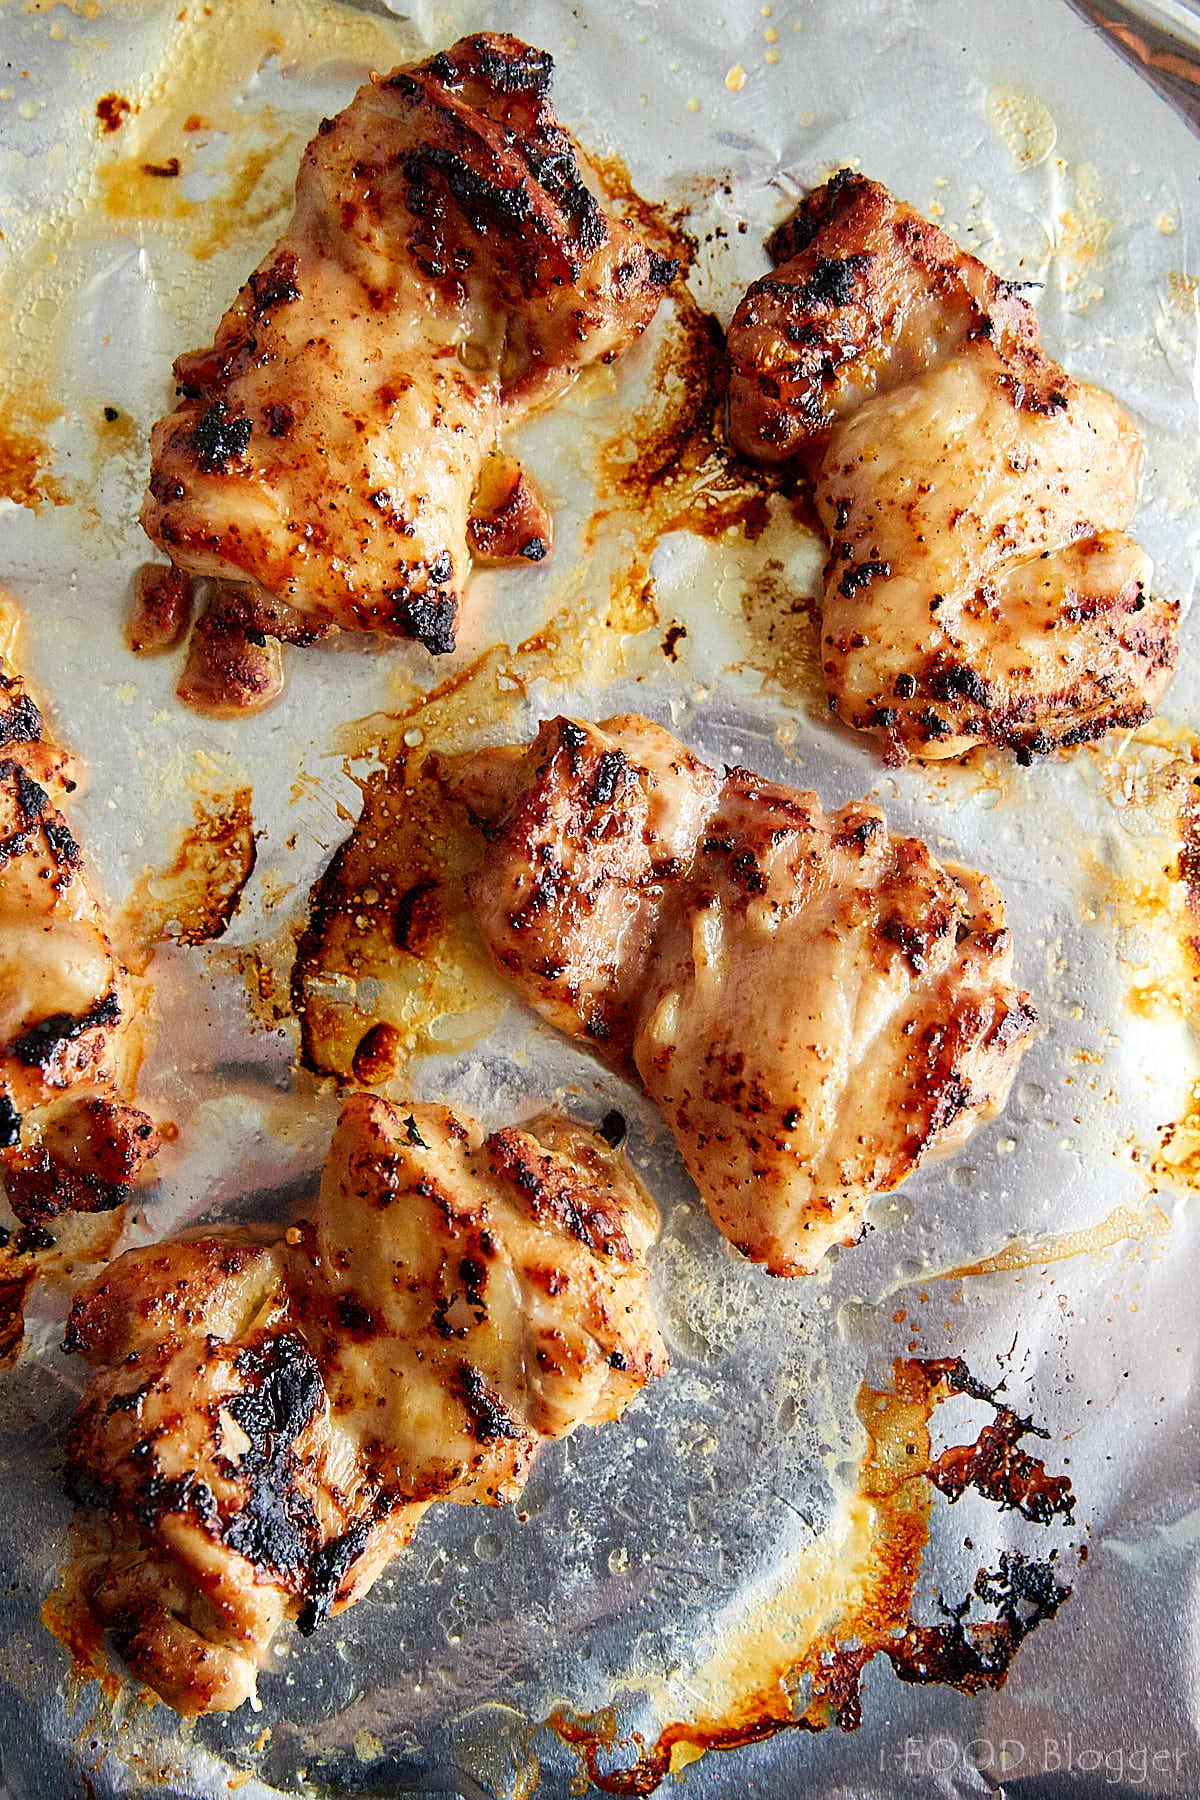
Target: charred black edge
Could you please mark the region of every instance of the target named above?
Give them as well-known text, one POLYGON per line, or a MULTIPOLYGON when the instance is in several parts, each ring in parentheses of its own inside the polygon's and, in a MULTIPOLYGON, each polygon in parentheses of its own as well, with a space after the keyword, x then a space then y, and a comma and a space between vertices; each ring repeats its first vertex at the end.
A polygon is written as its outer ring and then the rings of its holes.
POLYGON ((487 1385, 479 1369, 466 1361, 458 1363, 454 1372, 454 1386, 467 1414, 473 1436, 479 1444, 488 1444, 502 1439, 521 1440, 525 1434, 499 1398, 487 1385))
POLYGON ((323 1546, 312 1559, 309 1571, 308 1591, 297 1617, 297 1629, 303 1637, 311 1636, 328 1617, 346 1574, 366 1549, 369 1538, 369 1526, 361 1519, 340 1536, 323 1546))
POLYGON ((26 1067, 45 1069, 60 1046, 77 1039, 96 1027, 118 1023, 123 1015, 120 1002, 115 992, 111 992, 81 1015, 62 1013, 53 1014, 19 1034, 8 1046, 8 1052, 26 1067))
POLYGON ((316 1053, 315 1036, 308 1014, 309 998, 307 987, 311 967, 339 910, 337 900, 342 872, 351 852, 354 834, 352 832, 338 847, 326 868, 310 888, 308 920, 298 940, 289 982, 291 1010, 299 1025, 300 1037, 300 1065, 314 1073, 346 1079, 349 1073, 320 1060, 316 1053))

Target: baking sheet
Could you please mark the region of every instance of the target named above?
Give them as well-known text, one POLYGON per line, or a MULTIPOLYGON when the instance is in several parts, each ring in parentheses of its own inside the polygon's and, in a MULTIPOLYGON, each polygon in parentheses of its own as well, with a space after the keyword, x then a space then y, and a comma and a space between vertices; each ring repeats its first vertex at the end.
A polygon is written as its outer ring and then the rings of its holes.
MULTIPOLYGON (((668 308, 641 347, 521 433, 520 450, 556 505, 557 550, 545 569, 476 577, 454 670, 468 672, 494 638, 515 646, 565 609, 575 621, 620 602, 622 626, 583 670, 519 694, 493 735, 523 735, 549 707, 600 716, 631 704, 669 723, 703 753, 815 787, 829 806, 870 791, 895 823, 996 877, 1044 1024, 1002 1119, 874 1209, 872 1235, 813 1282, 777 1284, 725 1250, 646 1104, 512 1006, 466 1051, 415 1061, 406 1088, 502 1122, 553 1095, 592 1118, 616 1102, 632 1118, 632 1150, 665 1216, 654 1280, 674 1368, 624 1421, 545 1452, 516 1514, 439 1508, 371 1596, 308 1645, 290 1641, 261 1683, 262 1709, 185 1728, 164 1709, 69 1678, 67 1655, 37 1618, 66 1547, 57 1444, 80 1374, 54 1347, 66 1296, 39 1292, 22 1361, 3 1379, 2 1777, 5 1793, 452 1793, 509 1796, 579 1792, 579 1757, 540 1722, 618 1703, 619 1733, 679 1717, 716 1642, 757 1615, 795 1559, 833 1532, 863 1444, 854 1397, 899 1355, 959 1355, 1050 1433, 1037 1452, 1073 1481, 1076 1517, 1055 1539, 1073 1598, 1023 1646, 1005 1689, 975 1696, 900 1684, 880 1660, 867 1669, 859 1732, 786 1733, 684 1770, 690 1795, 1188 1794, 1200 1788, 1194 1288, 1198 1271, 1187 1120, 1198 1069, 1178 807, 1191 778, 1196 629, 1184 623, 1180 671, 1155 728, 1027 771, 978 757, 965 769, 889 771, 821 715, 793 602, 816 589, 820 552, 782 512, 762 537, 659 527, 604 478, 634 409, 657 404, 683 329, 668 308)), ((1196 144, 1180 121, 1058 0, 1009 4, 637 4, 357 8, 297 0, 201 6, 30 2, 0 8, 4 475, 29 506, 0 507, 1 573, 25 610, 29 661, 60 733, 88 762, 78 830, 117 905, 144 869, 166 867, 197 799, 252 787, 258 863, 227 931, 213 946, 159 950, 143 1100, 180 1127, 128 1242, 198 1217, 259 1215, 310 1192, 338 1105, 332 1083, 295 1072, 296 1031, 277 1004, 309 886, 349 827, 387 724, 347 731, 347 721, 407 713, 446 671, 415 649, 346 640, 290 658, 290 691, 271 713, 233 725, 201 721, 174 703, 175 661, 135 662, 119 633, 129 577, 146 552, 136 524, 147 429, 167 401, 171 356, 201 341, 282 220, 301 145, 367 74, 481 27, 515 29, 557 57, 556 108, 589 148, 621 154, 640 193, 682 213, 699 246, 690 291, 726 322, 790 196, 846 161, 885 181, 1010 276, 1035 283, 1046 344, 1073 373, 1111 387, 1140 421, 1149 447, 1139 528, 1166 591, 1191 602, 1197 562, 1196 144), (119 132, 101 131, 95 103, 112 93, 134 104, 119 132), (177 154, 179 182, 143 176, 140 165, 177 154)), ((1045 1555, 1044 1531, 972 1498, 939 1507, 919 1590, 928 1617, 1010 1546, 1045 1555)), ((702 463, 678 517, 693 528, 704 509, 702 463)))

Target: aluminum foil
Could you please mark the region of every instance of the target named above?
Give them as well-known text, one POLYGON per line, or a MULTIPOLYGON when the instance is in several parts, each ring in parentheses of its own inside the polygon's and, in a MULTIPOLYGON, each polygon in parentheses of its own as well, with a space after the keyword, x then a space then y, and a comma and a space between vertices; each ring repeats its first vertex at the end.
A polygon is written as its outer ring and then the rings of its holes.
MULTIPOLYGON (((527 735, 550 707, 600 716, 631 705, 666 721, 703 753, 816 788, 829 805, 870 793, 899 827, 999 882, 1043 1028, 1004 1114, 956 1155, 875 1206, 867 1239, 813 1281, 777 1283, 729 1254, 647 1105, 515 1006, 498 1006, 464 1049, 437 1053, 438 1033, 405 1073, 403 1090, 475 1110, 490 1125, 532 1110, 549 1096, 595 1118, 617 1103, 659 1207, 664 1239, 653 1260, 673 1369, 620 1424, 543 1454, 515 1512, 438 1508, 369 1598, 308 1643, 286 1642, 261 1682, 262 1708, 183 1727, 166 1709, 74 1676, 38 1613, 67 1551, 58 1444, 80 1372, 58 1350, 63 1284, 43 1283, 30 1305, 21 1361, 3 1378, 0 1783, 6 1795, 567 1794, 587 1787, 578 1752, 543 1723, 614 1706, 617 1737, 646 1739, 694 1706, 723 1644, 743 1644, 804 1557, 827 1548, 819 1625, 835 1619, 853 1570, 838 1556, 844 1497, 864 1449, 855 1400, 863 1381, 886 1389, 893 1357, 959 1357, 1049 1434, 1036 1450, 1071 1477, 1074 1519, 1055 1528, 1056 1570, 1074 1591, 1023 1646, 1004 1687, 975 1694, 901 1683, 875 1660, 856 1734, 782 1732, 727 1755, 707 1754, 677 1778, 695 1796, 1200 1793, 1195 1409, 1197 1054, 1188 884, 1195 628, 1162 718, 1134 736, 1024 770, 992 758, 884 773, 869 748, 830 726, 804 660, 821 550, 785 508, 753 537, 699 530, 703 471, 677 519, 622 502, 604 485, 636 409, 664 403, 679 318, 667 307, 642 346, 521 432, 521 452, 556 506, 557 550, 544 570, 477 576, 455 665, 481 710, 473 722, 492 738, 527 735), (487 646, 607 608, 638 579, 605 649, 526 685, 471 689, 469 670, 487 646)), ((141 1094, 180 1133, 127 1226, 127 1243, 199 1218, 264 1216, 311 1194, 337 1108, 333 1083, 300 1072, 285 991, 309 890, 360 806, 389 719, 410 713, 444 668, 421 651, 348 639, 292 657, 290 691, 273 711, 237 724, 209 723, 174 702, 172 659, 139 662, 122 645, 131 570, 146 555, 136 522, 152 419, 165 407, 172 355, 206 338, 284 217, 300 149, 320 117, 384 68, 473 28, 513 29, 554 53, 560 116, 600 153, 620 152, 640 193, 681 217, 698 245, 689 285, 696 304, 727 321, 745 284, 765 267, 762 238, 792 197, 845 162, 888 182, 1001 272, 1034 286, 1046 344, 1071 372, 1109 386, 1134 411, 1149 446, 1138 528, 1164 591, 1190 603, 1197 565, 1197 180, 1200 148, 1168 107, 1060 0, 532 0, 395 12, 311 0, 28 0, 0 8, 1 573, 27 617, 27 656, 59 732, 90 773, 77 829, 117 907, 145 870, 167 867, 196 803, 250 786, 258 863, 225 933, 203 947, 165 944, 148 969, 155 997, 141 1094), (111 133, 96 116, 106 96, 130 101, 111 133)), ((1006 1549, 1046 1555, 1046 1530, 973 1494, 935 1509, 918 1587, 924 1617, 937 1620, 1006 1549)), ((955 1400, 934 1425, 941 1442, 971 1436, 980 1409, 955 1400)))

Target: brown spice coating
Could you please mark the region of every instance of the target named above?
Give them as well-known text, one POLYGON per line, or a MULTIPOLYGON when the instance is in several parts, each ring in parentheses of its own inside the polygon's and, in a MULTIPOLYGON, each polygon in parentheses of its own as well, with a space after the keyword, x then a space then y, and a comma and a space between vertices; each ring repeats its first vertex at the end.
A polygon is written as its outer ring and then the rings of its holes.
POLYGON ((66 1437, 68 1484, 76 1500, 108 1520, 107 1550, 85 1576, 87 1603, 135 1672, 182 1713, 232 1709, 249 1697, 276 1630, 289 1617, 306 1633, 362 1595, 435 1499, 494 1505, 518 1496, 538 1446, 583 1424, 612 1419, 667 1361, 651 1309, 644 1255, 657 1219, 626 1163, 590 1130, 552 1115, 484 1137, 474 1122, 432 1105, 405 1112, 361 1094, 347 1101, 334 1136, 316 1218, 297 1227, 208 1229, 125 1254, 78 1293, 63 1347, 88 1359, 94 1372, 66 1437))
MULTIPOLYGON (((468 522, 472 492, 498 434, 531 408, 553 401, 583 365, 617 355, 646 327, 676 271, 606 204, 548 101, 552 59, 512 36, 482 33, 364 87, 343 113, 324 122, 302 160, 293 221, 225 313, 213 345, 176 360, 180 404, 153 430, 151 478, 141 520, 150 536, 178 566, 261 590, 320 625, 379 630, 420 640, 434 655, 451 651, 469 562, 468 522)), ((511 520, 478 519, 473 534, 483 555, 532 559, 550 540, 527 489, 511 520)))
POLYGON ((1017 291, 877 183, 844 171, 808 197, 770 245, 782 265, 749 288, 730 327, 730 429, 735 446, 771 466, 798 457, 813 471, 817 509, 830 545, 822 623, 822 659, 831 705, 844 722, 878 737, 889 759, 956 756, 980 741, 1013 750, 1021 761, 1142 723, 1158 702, 1175 664, 1179 606, 1152 596, 1150 561, 1125 531, 1135 507, 1142 446, 1134 424, 1109 395, 1072 380, 1040 347, 1036 315, 1017 291))
POLYGON ((719 774, 650 720, 628 715, 596 726, 562 718, 545 723, 531 747, 481 751, 440 767, 439 778, 485 839, 481 868, 467 885, 477 922, 498 967, 545 1018, 643 1087, 660 1108, 717 1223, 738 1248, 779 1275, 812 1271, 830 1246, 858 1239, 868 1197, 898 1186, 928 1154, 953 1148, 1002 1104, 1036 1019, 1028 998, 1010 985, 1012 947, 999 896, 983 875, 937 862, 922 841, 891 835, 880 812, 863 802, 827 816, 814 794, 779 786, 739 767, 719 774))

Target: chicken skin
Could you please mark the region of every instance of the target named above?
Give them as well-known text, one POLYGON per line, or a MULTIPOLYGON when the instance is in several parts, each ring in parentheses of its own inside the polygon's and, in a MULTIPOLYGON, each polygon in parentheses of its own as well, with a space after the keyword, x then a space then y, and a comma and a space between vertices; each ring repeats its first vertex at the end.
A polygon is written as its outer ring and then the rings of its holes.
MULTIPOLYGON (((553 60, 509 35, 481 34, 364 86, 343 113, 324 122, 302 159, 293 220, 225 314, 212 347, 177 359, 180 404, 153 429, 151 479, 141 519, 149 536, 182 569, 244 586, 250 634, 302 641, 332 626, 375 630, 420 640, 434 655, 451 651, 468 568, 472 497, 498 436, 530 409, 554 400, 586 364, 611 360, 644 330, 677 270, 600 200, 575 142, 558 124, 548 99, 553 60)), ((499 532, 486 498, 471 539, 480 555, 537 561, 548 548, 548 520, 526 484, 515 516, 511 504, 499 532)))
POLYGON ((878 737, 889 759, 956 757, 978 742, 1006 746, 1023 760, 1144 722, 1160 700, 1175 663, 1179 605, 1151 595, 1152 565, 1126 531, 1135 509, 1143 443, 1133 422, 1108 393, 1073 380, 1039 348, 1037 316, 1013 288, 877 183, 844 171, 809 196, 769 246, 780 266, 750 286, 729 332, 731 438, 741 452, 770 466, 803 457, 814 473, 816 507, 830 544, 822 620, 823 665, 831 706, 844 723, 878 737))
POLYGON ((142 1167, 160 1146, 157 1131, 147 1115, 126 1101, 134 1073, 129 1028, 134 1006, 130 978, 114 953, 79 850, 59 805, 76 786, 68 757, 46 737, 41 713, 10 659, 18 628, 12 611, 0 605, 0 1173, 12 1208, 24 1223, 36 1226, 66 1211, 103 1211, 121 1204, 142 1167))
POLYGON ((657 1230, 656 1212, 624 1159, 593 1131, 554 1114, 489 1135, 445 1107, 417 1106, 404 1115, 382 1099, 358 1094, 345 1104, 334 1136, 314 1219, 290 1227, 207 1229, 124 1255, 76 1296, 63 1347, 85 1355, 95 1370, 67 1436, 68 1487, 105 1519, 106 1545, 84 1573, 88 1604, 139 1677, 182 1714, 232 1710, 252 1696, 275 1634, 288 1618, 305 1634, 364 1594, 434 1500, 499 1506, 518 1497, 539 1444, 614 1418, 667 1361, 650 1301, 644 1253, 657 1230))
POLYGON ((984 875, 936 861, 921 841, 891 835, 880 812, 863 802, 826 815, 814 794, 779 786, 739 767, 720 774, 647 719, 621 716, 596 726, 560 718, 543 725, 532 747, 485 750, 444 764, 440 777, 485 838, 482 865, 468 886, 475 917, 497 965, 542 1015, 643 1087, 662 1112, 717 1225, 742 1252, 780 1276, 812 1273, 832 1245, 856 1242, 869 1196, 896 1188, 929 1152, 953 1149, 1003 1103, 1036 1019, 1027 996, 1011 986, 1012 949, 999 895, 984 875))

